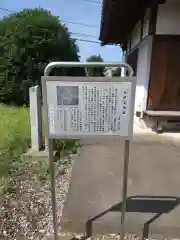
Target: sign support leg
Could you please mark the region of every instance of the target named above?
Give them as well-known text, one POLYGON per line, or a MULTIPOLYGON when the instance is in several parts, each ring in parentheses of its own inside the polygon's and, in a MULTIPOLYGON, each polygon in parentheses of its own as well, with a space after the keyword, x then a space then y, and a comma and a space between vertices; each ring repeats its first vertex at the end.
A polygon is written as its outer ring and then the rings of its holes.
POLYGON ((124 240, 124 225, 125 221, 126 207, 127 190, 128 171, 129 159, 129 146, 130 142, 129 140, 125 140, 124 157, 124 162, 123 177, 123 181, 122 196, 121 219, 121 231, 120 240, 124 240))
POLYGON ((55 174, 54 165, 53 148, 53 141, 52 139, 48 139, 48 144, 49 160, 49 164, 51 179, 51 190, 52 204, 52 208, 53 222, 54 238, 54 240, 57 240, 58 234, 57 223, 57 219, 56 202, 56 197, 55 180, 55 174))

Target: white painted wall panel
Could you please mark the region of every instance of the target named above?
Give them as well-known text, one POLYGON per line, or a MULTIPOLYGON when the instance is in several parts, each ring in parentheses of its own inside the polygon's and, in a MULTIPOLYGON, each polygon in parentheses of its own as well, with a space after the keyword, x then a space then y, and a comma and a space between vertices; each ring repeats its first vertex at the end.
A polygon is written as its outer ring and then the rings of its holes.
POLYGON ((135 47, 140 41, 141 29, 141 21, 139 21, 135 26, 133 32, 132 33, 131 48, 131 49, 135 47))
POLYGON ((178 0, 171 0, 173 1, 168 0, 167 3, 159 5, 158 8, 158 12, 156 28, 156 34, 164 34, 175 35, 179 35, 180 33, 180 1, 178 0))
POLYGON ((148 93, 149 80, 150 72, 151 59, 152 47, 152 36, 150 36, 142 42, 139 48, 138 60, 137 75, 136 98, 135 96, 135 111, 141 111, 146 110, 147 101, 148 93))

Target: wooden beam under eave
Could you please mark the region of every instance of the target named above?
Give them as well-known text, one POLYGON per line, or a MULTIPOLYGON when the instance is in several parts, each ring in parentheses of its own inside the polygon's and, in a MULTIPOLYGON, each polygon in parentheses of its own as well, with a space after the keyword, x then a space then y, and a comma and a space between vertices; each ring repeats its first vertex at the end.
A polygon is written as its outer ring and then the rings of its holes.
POLYGON ((149 25, 149 29, 148 34, 151 35, 155 35, 156 29, 157 16, 158 8, 158 4, 156 0, 153 0, 150 10, 150 16, 149 25))

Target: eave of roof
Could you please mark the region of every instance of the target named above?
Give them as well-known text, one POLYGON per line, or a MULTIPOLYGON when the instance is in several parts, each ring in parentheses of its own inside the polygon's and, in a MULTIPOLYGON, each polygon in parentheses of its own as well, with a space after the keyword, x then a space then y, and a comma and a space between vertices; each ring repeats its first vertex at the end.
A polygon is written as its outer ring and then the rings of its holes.
MULTIPOLYGON (((125 50, 127 45, 131 33, 133 28, 137 22, 138 20, 142 19, 144 13, 147 6, 151 6, 154 1, 157 1, 155 0, 103 0, 102 7, 101 20, 100 35, 99 40, 101 41, 101 45, 114 44, 120 44, 125 50)), ((164 0, 156 0, 159 2, 164 2, 164 0)))

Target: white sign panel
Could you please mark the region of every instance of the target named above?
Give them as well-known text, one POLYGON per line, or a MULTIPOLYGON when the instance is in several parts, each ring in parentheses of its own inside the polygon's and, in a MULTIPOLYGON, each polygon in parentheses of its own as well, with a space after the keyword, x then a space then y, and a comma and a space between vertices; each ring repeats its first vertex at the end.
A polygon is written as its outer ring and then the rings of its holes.
POLYGON ((49 136, 63 138, 61 137, 72 138, 90 136, 123 136, 125 137, 132 136, 132 127, 131 127, 133 119, 132 106, 134 103, 132 91, 132 81, 114 82, 85 82, 63 81, 46 81, 47 100, 49 131, 49 136))

